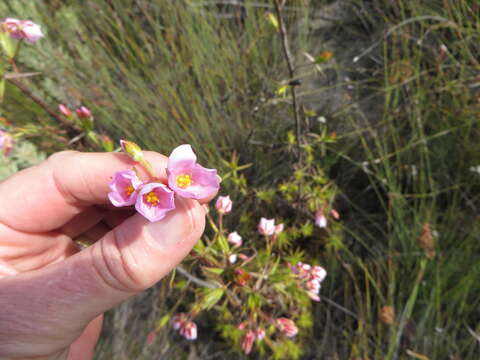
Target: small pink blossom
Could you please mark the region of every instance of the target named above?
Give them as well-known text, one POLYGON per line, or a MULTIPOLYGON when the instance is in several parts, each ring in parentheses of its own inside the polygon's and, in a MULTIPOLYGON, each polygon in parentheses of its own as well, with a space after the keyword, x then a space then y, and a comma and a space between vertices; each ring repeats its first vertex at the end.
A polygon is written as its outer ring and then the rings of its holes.
POLYGON ((228 213, 231 212, 233 202, 232 204, 232 202, 230 198, 230 196, 219 196, 217 200, 215 205, 218 212, 219 213, 223 215, 228 213))
POLYGON ((207 169, 196 163, 197 158, 190 145, 185 144, 179 146, 173 150, 169 157, 167 165, 168 185, 174 192, 181 196, 186 198, 201 199, 207 198, 215 194, 220 187, 219 178, 215 169, 207 169))
POLYGON ((193 340, 197 339, 197 325, 192 321, 187 321, 180 329, 180 334, 186 338, 188 340, 193 340))
POLYGON ((178 313, 173 316, 172 321, 172 325, 175 330, 179 330, 179 333, 183 336, 188 340, 195 340, 197 337, 197 325, 193 321, 189 320, 190 318, 188 314, 182 313, 178 313))
POLYGON ((274 234, 277 235, 281 233, 282 231, 283 233, 284 228, 284 224, 282 223, 275 226, 274 234))
POLYGON ((109 186, 110 186, 111 191, 108 195, 109 200, 114 206, 119 207, 127 206, 135 204, 137 197, 138 191, 142 184, 142 182, 137 176, 135 172, 131 170, 124 170, 115 173, 109 186))
POLYGON ((330 212, 331 215, 334 219, 339 220, 340 218, 340 214, 334 209, 333 208, 330 212))
POLYGON ((227 238, 228 242, 235 246, 236 247, 238 247, 242 245, 242 238, 237 232, 233 232, 229 234, 227 238))
POLYGON ((327 227, 327 219, 325 215, 324 216, 324 212, 323 208, 319 209, 318 209, 315 215, 315 223, 317 227, 323 228, 327 227))
POLYGON ((229 260, 230 264, 234 264, 237 260, 237 255, 235 254, 233 254, 229 256, 229 260))
POLYGON ((275 220, 273 219, 267 219, 262 217, 258 225, 258 230, 260 234, 266 236, 270 236, 274 234, 275 232, 275 220))
POLYGON ((9 133, 5 131, 1 130, 0 131, 0 152, 2 152, 5 156, 9 156, 13 148, 14 143, 13 136, 9 133))
POLYGON ((81 108, 76 109, 77 116, 80 118, 90 118, 92 117, 92 113, 91 112, 87 107, 83 106, 79 107, 81 108))
POLYGON ((314 301, 319 302, 320 300, 320 299, 319 295, 312 292, 307 292, 307 295, 314 301))
POLYGON ((278 328, 285 336, 289 337, 293 337, 298 333, 298 329, 295 324, 291 319, 285 318, 280 318, 276 319, 276 324, 278 328))
POLYGON ((326 270, 322 267, 320 266, 314 266, 311 270, 311 274, 312 278, 320 282, 321 282, 326 278, 327 274, 326 270))
POLYGON ((312 293, 315 294, 319 294, 320 288, 320 282, 317 280, 314 279, 307 281, 306 286, 307 290, 312 293))
POLYGON ((174 197, 174 192, 165 185, 161 183, 148 183, 142 187, 139 191, 135 205, 136 210, 146 218, 152 222, 158 221, 165 217, 167 213, 175 208, 174 197))
POLYGON ((244 353, 248 355, 251 352, 253 344, 255 340, 256 336, 255 332, 253 330, 249 330, 244 337, 241 344, 241 347, 244 352, 244 353))
POLYGON ((154 331, 149 331, 151 332, 147 335, 147 339, 146 341, 147 345, 152 345, 155 341, 156 336, 156 332, 154 331))
POLYGON ((179 330, 182 325, 187 321, 188 317, 185 313, 176 313, 172 318, 172 325, 175 330, 179 330))
POLYGON ((35 43, 44 36, 39 25, 32 22, 28 20, 21 20, 10 18, 6 18, 1 24, 4 30, 8 32, 12 38, 19 40, 26 39, 24 40, 30 43, 35 43))
POLYGON ((247 322, 242 322, 238 325, 238 329, 241 330, 245 330, 248 324, 247 322))
POLYGON ((260 327, 255 330, 256 337, 258 341, 262 341, 266 334, 265 330, 262 328, 260 327))
POLYGON ((60 112, 65 116, 68 117, 72 115, 70 114, 72 114, 70 109, 65 105, 64 104, 60 104, 58 107, 60 112))

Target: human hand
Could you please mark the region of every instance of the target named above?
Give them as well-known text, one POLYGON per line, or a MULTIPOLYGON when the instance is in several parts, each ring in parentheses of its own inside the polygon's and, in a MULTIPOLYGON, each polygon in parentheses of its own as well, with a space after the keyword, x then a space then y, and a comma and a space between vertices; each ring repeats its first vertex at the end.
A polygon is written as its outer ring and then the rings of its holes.
MULTIPOLYGON (((55 154, 40 165, 21 171, 0 184, 0 359, 60 359, 79 360, 91 359, 100 333, 103 313, 133 295, 151 286, 171 271, 189 252, 204 231, 205 211, 201 204, 211 199, 199 201, 176 197, 176 208, 160 221, 152 223, 130 209, 118 209, 108 205, 109 180, 113 173, 135 165, 126 155, 115 153, 81 153, 68 151, 55 154), (81 236, 95 243, 80 252, 73 240, 81 236)), ((167 158, 157 153, 145 152, 146 157, 165 184, 167 158)), ((147 178, 140 168, 140 177, 147 178)))

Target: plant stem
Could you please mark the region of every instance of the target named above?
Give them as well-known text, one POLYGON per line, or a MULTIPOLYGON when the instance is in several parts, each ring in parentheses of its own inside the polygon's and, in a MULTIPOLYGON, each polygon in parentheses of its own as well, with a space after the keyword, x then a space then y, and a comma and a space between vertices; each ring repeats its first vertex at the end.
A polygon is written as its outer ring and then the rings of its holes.
MULTIPOLYGON (((279 24, 279 32, 282 42, 282 46, 284 54, 286 60, 289 73, 289 76, 291 80, 295 78, 295 69, 293 64, 294 60, 290 49, 287 30, 282 14, 282 10, 279 0, 274 0, 275 8, 279 24)), ((293 109, 296 128, 296 132, 298 151, 298 155, 301 160, 301 148, 302 138, 300 117, 297 97, 296 90, 296 86, 292 85, 290 86, 292 97, 292 105, 293 109)))

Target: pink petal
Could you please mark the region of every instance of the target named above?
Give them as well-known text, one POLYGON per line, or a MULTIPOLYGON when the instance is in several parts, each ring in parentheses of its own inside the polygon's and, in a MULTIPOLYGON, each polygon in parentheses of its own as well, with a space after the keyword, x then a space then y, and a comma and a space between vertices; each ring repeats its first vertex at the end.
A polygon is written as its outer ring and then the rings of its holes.
POLYGON ((132 205, 136 202, 137 196, 137 190, 141 187, 142 183, 138 178, 135 172, 131 170, 123 170, 115 173, 112 178, 112 181, 109 185, 112 191, 107 195, 112 204, 117 207, 120 207, 132 205), (128 195, 125 190, 131 185, 135 191, 128 195))
POLYGON ((170 155, 168 160, 167 167, 168 171, 173 171, 181 168, 190 167, 196 164, 197 158, 191 147, 192 146, 188 144, 184 144, 175 148, 170 155))
POLYGON ((189 168, 187 167, 183 167, 179 170, 170 171, 168 181, 169 187, 181 196, 187 198, 200 199, 207 198, 217 192, 220 186, 216 169, 207 169, 198 164, 195 164, 189 168), (191 176, 192 184, 185 188, 179 187, 177 184, 177 176, 186 174, 191 176))
POLYGON ((145 217, 152 222, 158 221, 165 217, 167 213, 175 208, 174 199, 174 192, 165 185, 161 183, 150 183, 143 186, 139 192, 135 206, 136 210, 145 217), (158 199, 158 204, 152 204, 147 202, 146 197, 150 192, 154 192, 154 193, 158 199))

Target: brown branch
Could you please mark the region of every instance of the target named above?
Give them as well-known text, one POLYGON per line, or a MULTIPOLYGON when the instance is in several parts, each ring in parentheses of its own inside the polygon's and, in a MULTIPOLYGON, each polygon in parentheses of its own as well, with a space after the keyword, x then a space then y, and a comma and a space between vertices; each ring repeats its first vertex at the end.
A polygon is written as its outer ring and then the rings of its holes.
POLYGON ((51 116, 57 120, 61 125, 72 132, 77 133, 81 132, 81 129, 77 126, 61 116, 50 108, 48 104, 47 104, 41 99, 35 95, 33 93, 29 88, 24 85, 21 81, 14 78, 5 79, 22 91, 22 93, 28 97, 42 108, 51 116))
MULTIPOLYGON (((295 69, 293 64, 294 62, 290 49, 287 31, 286 27, 285 22, 282 15, 282 7, 280 4, 280 0, 274 0, 274 4, 279 24, 279 32, 282 42, 282 46, 285 58, 287 63, 289 74, 290 80, 295 79, 295 69)), ((302 141, 301 134, 301 127, 299 111, 296 89, 295 84, 290 86, 292 97, 292 105, 294 112, 294 116, 296 128, 296 133, 299 155, 301 158, 301 145, 302 141)))

